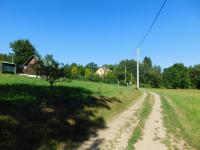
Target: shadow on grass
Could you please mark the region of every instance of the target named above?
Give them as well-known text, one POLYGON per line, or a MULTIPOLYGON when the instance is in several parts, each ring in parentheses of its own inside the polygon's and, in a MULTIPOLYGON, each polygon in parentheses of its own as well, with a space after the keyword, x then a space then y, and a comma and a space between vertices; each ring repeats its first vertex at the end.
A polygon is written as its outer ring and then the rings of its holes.
POLYGON ((17 149, 24 150, 47 149, 56 149, 58 146, 62 149, 71 149, 77 147, 73 143, 80 143, 88 139, 90 135, 95 135, 97 129, 105 128, 105 121, 103 118, 94 116, 97 108, 101 108, 110 109, 109 103, 116 102, 121 102, 115 98, 109 98, 101 96, 97 97, 92 96, 92 92, 83 88, 76 88, 61 86, 56 86, 52 88, 45 86, 35 86, 24 84, 15 85, 0 85, 0 150, 13 150, 17 149))

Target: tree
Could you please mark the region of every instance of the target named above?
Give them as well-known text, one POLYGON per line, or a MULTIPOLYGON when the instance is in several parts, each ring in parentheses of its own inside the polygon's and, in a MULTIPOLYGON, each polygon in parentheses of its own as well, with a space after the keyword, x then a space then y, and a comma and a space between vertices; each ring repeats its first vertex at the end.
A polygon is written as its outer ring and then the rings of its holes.
MULTIPOLYGON (((141 86, 145 86, 158 87, 162 86, 162 80, 161 67, 159 66, 152 66, 152 62, 150 57, 145 57, 142 63, 140 63, 140 80, 141 86)), ((114 68, 113 72, 117 79, 122 83, 123 80, 124 82, 125 76, 125 66, 126 68, 126 81, 136 82, 135 79, 136 78, 131 78, 131 76, 134 77, 138 76, 137 75, 137 62, 134 60, 130 60, 126 59, 128 60, 123 60, 114 68)))
POLYGON ((52 87, 55 82, 60 78, 64 76, 64 69, 59 68, 59 64, 58 62, 54 60, 53 55, 46 55, 44 59, 42 60, 38 60, 38 62, 34 67, 36 71, 36 74, 42 77, 43 78, 44 78, 50 83, 51 87, 52 87))
POLYGON ((19 65, 23 64, 26 60, 30 58, 31 56, 36 55, 38 56, 38 54, 36 50, 33 45, 28 41, 30 40, 26 40, 20 39, 21 40, 17 40, 11 43, 10 42, 10 47, 12 50, 14 54, 15 63, 18 65, 19 65))
POLYGON ((190 75, 192 86, 195 88, 200 89, 200 63, 199 65, 195 65, 195 66, 190 68, 190 75))
POLYGON ((12 55, 10 54, 6 54, 0 53, 0 61, 3 61, 12 62, 12 55))
POLYGON ((148 67, 151 68, 152 67, 152 63, 151 58, 146 56, 143 61, 143 64, 148 67))
POLYGON ((130 60, 126 59, 128 60, 123 60, 117 65, 116 66, 113 71, 113 72, 118 80, 122 81, 123 79, 124 81, 125 75, 125 65, 126 67, 127 81, 131 79, 131 72, 133 76, 136 76, 136 68, 137 64, 135 60, 130 60))
POLYGON ((81 76, 85 76, 85 67, 84 69, 83 65, 78 65, 78 69, 80 77, 81 76))
POLYGON ((105 64, 102 66, 111 70, 114 70, 116 66, 116 65, 109 64, 105 64))
POLYGON ((161 87, 162 85, 162 80, 161 67, 159 66, 150 67, 149 65, 145 64, 141 63, 143 64, 140 64, 140 80, 141 86, 149 86, 155 88, 161 87))
POLYGON ((73 78, 78 78, 79 74, 78 67, 74 66, 71 70, 72 79, 73 78))
POLYGON ((111 71, 110 71, 105 75, 104 82, 109 83, 117 83, 117 78, 113 72, 111 71))
POLYGON ((92 75, 92 71, 91 70, 87 68, 86 70, 85 68, 85 77, 89 79, 92 75))
POLYGON ((89 63, 85 66, 85 68, 90 69, 94 72, 98 69, 98 65, 93 62, 89 63))
POLYGON ((174 65, 168 68, 164 69, 162 76, 163 76, 163 82, 165 87, 170 88, 189 88, 190 84, 190 80, 188 68, 183 65, 184 64, 179 63, 178 64, 174 64, 174 65))
POLYGON ((147 80, 146 84, 147 84, 154 88, 158 88, 161 87, 162 83, 162 77, 160 72, 152 68, 151 70, 150 68, 146 74, 147 80))
POLYGON ((70 66, 67 64, 65 65, 64 66, 64 76, 69 79, 71 78, 70 66))

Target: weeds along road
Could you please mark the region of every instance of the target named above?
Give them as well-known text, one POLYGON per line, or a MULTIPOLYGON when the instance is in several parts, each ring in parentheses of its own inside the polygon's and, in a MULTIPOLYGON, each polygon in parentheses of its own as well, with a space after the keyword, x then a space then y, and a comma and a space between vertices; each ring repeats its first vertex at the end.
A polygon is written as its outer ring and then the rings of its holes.
POLYGON ((81 144, 81 146, 76 150, 122 150, 126 148, 129 140, 132 134, 132 132, 137 125, 139 120, 137 117, 138 110, 142 107, 144 100, 147 96, 147 92, 143 92, 143 94, 141 98, 136 101, 133 105, 126 110, 120 114, 113 120, 109 123, 107 124, 107 128, 98 131, 96 136, 94 137, 90 137, 90 139, 81 144))

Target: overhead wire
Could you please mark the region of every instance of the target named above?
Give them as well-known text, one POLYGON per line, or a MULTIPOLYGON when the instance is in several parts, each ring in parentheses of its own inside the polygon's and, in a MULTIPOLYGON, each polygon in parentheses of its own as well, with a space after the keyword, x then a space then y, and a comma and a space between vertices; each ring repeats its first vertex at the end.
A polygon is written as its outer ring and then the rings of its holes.
POLYGON ((143 37, 140 41, 137 46, 138 48, 141 47, 141 46, 144 42, 147 37, 152 29, 158 18, 165 5, 167 1, 168 0, 164 0, 164 1, 161 6, 155 17, 153 21, 146 32, 145 33, 143 37))

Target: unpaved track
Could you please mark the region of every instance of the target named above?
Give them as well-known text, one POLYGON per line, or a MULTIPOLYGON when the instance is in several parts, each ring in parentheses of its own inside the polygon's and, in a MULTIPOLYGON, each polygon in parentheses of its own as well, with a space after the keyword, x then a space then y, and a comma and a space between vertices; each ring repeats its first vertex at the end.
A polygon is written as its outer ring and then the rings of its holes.
POLYGON ((92 137, 87 141, 82 144, 81 145, 77 150, 123 150, 127 147, 128 141, 132 134, 134 128, 137 126, 138 122, 137 113, 140 108, 141 108, 145 98, 147 96, 147 92, 143 92, 143 96, 138 100, 130 107, 126 110, 117 116, 114 120, 107 124, 107 125, 106 129, 99 130, 96 137, 92 137))
POLYGON ((153 94, 155 102, 151 113, 145 124, 145 129, 144 127, 142 139, 137 142, 134 146, 136 150, 167 150, 167 147, 162 142, 166 137, 166 130, 163 126, 163 122, 161 112, 162 111, 161 106, 161 102, 160 97, 158 94, 152 93, 150 94, 153 94))

